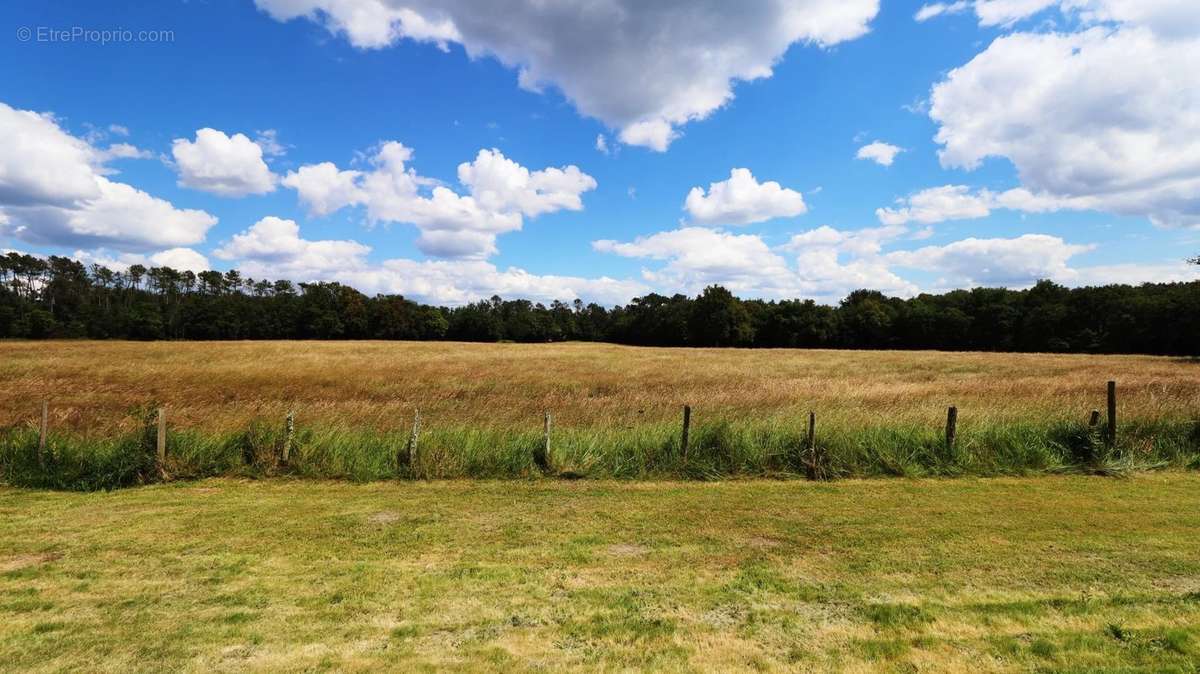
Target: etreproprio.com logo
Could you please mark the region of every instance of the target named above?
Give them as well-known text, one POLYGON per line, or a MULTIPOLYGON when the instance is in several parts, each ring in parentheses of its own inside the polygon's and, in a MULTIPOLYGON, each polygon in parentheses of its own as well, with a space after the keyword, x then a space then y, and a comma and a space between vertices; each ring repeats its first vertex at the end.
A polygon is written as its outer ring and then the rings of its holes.
POLYGON ((126 43, 174 43, 175 35, 173 30, 135 30, 118 27, 114 28, 92 28, 81 26, 74 26, 61 28, 48 26, 22 26, 16 29, 16 36, 19 42, 53 43, 82 43, 104 45, 126 43))

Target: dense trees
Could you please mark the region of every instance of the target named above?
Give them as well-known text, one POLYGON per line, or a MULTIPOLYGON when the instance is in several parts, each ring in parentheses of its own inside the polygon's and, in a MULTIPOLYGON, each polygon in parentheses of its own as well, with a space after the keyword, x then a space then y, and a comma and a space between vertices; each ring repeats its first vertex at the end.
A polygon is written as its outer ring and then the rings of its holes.
POLYGON ((396 295, 367 296, 339 283, 301 283, 245 278, 238 271, 201 273, 135 265, 122 273, 60 257, 41 258, 11 253, 0 257, 0 337, 33 338, 236 339, 388 339, 546 342, 565 340, 609 341, 637 345, 692 346, 803 347, 1110 352, 1200 355, 1200 282, 1069 289, 1046 280, 1020 291, 984 287, 900 300, 872 290, 856 290, 834 307, 807 300, 741 300, 722 287, 712 285, 695 298, 650 294, 613 309, 576 301, 546 305, 496 297, 454 308, 427 306, 396 295))

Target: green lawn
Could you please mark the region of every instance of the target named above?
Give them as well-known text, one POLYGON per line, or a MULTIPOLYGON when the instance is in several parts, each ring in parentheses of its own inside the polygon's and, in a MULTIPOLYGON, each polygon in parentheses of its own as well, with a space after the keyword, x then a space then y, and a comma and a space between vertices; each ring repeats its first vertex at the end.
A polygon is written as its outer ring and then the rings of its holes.
POLYGON ((1200 474, 1168 471, 1119 479, 1080 476, 992 479, 692 483, 517 481, 378 482, 367 484, 285 480, 173 483, 106 493, 62 493, 0 488, 0 669, 29 671, 462 669, 466 670, 653 669, 715 671, 763 669, 1062 670, 1126 669, 1196 671, 1200 656, 1200 474))

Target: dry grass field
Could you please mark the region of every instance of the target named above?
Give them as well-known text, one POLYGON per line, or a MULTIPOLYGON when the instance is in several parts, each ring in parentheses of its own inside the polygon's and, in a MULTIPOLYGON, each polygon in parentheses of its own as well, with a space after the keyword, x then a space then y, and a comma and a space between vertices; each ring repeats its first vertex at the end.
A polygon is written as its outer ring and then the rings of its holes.
POLYGON ((1006 474, 1085 467, 1090 470, 1194 465, 1200 450, 1200 361, 1157 357, 978 353, 638 348, 578 343, 541 345, 371 342, 275 342, 149 343, 81 342, 0 342, 0 468, 7 465, 10 483, 66 488, 106 487, 148 480, 146 418, 157 405, 166 406, 169 423, 167 473, 179 477, 279 473, 284 417, 294 410, 297 429, 288 473, 362 480, 395 477, 519 477, 539 474, 534 455, 542 445, 543 413, 552 413, 551 472, 594 477, 720 477, 803 473, 807 411, 817 414, 817 446, 831 476, 1006 474), (1089 411, 1105 407, 1105 383, 1118 381, 1120 433, 1117 444, 1105 443, 1086 423, 1089 411), (34 464, 41 400, 51 400, 49 457, 34 464), (949 405, 959 408, 958 442, 945 447, 943 426, 949 405), (691 444, 685 457, 680 437, 682 405, 693 407, 691 444), (418 451, 402 456, 416 410, 422 418, 418 451))
POLYGON ((0 670, 33 672, 242 671, 832 671, 1196 671, 1200 652, 1200 475, 1172 470, 1117 479, 1077 476, 895 480, 680 482, 451 481, 350 483, 313 480, 207 480, 92 494, 0 488, 0 670))
POLYGON ((305 423, 386 430, 406 429, 417 407, 429 425, 538 429, 547 409, 561 426, 611 429, 660 422, 677 423, 682 404, 692 404, 699 418, 792 421, 815 409, 823 426, 940 425, 948 405, 958 405, 964 425, 998 422, 1083 419, 1092 408, 1104 408, 1106 380, 1119 381, 1122 416, 1133 420, 1200 415, 1200 361, 1164 357, 926 352, 640 348, 598 344, 480 344, 429 342, 77 342, 0 342, 0 426, 35 420, 41 399, 53 401, 53 426, 98 435, 129 428, 128 410, 152 404, 166 404, 174 426, 211 432, 238 431, 257 419, 280 419, 292 408, 305 423))

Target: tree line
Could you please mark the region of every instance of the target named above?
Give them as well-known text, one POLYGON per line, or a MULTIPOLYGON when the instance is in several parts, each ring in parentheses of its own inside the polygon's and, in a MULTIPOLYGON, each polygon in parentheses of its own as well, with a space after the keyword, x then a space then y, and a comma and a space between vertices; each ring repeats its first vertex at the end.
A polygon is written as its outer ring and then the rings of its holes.
POLYGON ((57 256, 46 258, 12 253, 0 256, 0 338, 52 338, 217 340, 222 339, 385 339, 544 342, 575 340, 641 345, 1084 352, 1200 355, 1200 282, 1069 288, 1044 280, 1025 290, 978 288, 899 299, 871 290, 855 290, 834 307, 802 299, 772 301, 739 299, 722 286, 710 286, 697 296, 648 294, 616 308, 578 301, 545 304, 496 297, 458 307, 429 306, 398 295, 368 295, 336 282, 300 283, 243 277, 237 270, 194 272, 132 264, 125 272, 57 256))

